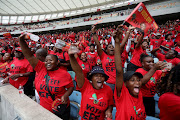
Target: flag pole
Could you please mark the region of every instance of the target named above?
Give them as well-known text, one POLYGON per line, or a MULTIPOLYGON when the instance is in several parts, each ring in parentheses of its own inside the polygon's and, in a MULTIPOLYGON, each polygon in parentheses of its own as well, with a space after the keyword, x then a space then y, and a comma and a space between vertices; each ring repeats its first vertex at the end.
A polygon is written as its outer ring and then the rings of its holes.
POLYGON ((124 20, 122 24, 123 25, 124 25, 126 21, 124 20))

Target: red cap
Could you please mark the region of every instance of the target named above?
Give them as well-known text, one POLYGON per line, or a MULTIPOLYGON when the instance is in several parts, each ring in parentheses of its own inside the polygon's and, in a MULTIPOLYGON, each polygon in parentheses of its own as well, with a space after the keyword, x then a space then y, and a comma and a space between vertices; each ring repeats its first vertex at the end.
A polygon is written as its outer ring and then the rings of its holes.
POLYGON ((16 51, 22 52, 22 51, 21 47, 16 47, 15 50, 16 51))

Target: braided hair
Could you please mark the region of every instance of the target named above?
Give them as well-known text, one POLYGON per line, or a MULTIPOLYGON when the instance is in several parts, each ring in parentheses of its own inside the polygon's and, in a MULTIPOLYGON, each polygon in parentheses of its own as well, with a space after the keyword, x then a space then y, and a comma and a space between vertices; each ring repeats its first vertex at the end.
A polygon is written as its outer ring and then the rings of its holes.
POLYGON ((180 81, 180 65, 177 66, 176 66, 167 74, 166 75, 166 76, 161 78, 161 82, 160 80, 157 86, 157 92, 159 96, 160 96, 165 93, 168 92, 173 92, 176 96, 179 92, 180 93, 180 91, 178 91, 177 86, 178 88, 178 84, 180 81))

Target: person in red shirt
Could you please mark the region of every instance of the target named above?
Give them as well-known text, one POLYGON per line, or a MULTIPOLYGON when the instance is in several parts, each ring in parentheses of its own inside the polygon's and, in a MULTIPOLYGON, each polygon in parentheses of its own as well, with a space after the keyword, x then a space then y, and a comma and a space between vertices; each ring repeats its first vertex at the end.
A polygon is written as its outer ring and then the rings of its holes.
POLYGON ((13 55, 7 52, 3 55, 0 54, 0 77, 3 79, 7 77, 8 75, 9 69, 9 65, 10 63, 13 59, 13 55))
POLYGON ((110 87, 104 84, 104 81, 108 80, 108 76, 105 73, 102 67, 96 66, 92 69, 88 77, 88 80, 84 75, 81 67, 78 63, 74 55, 73 51, 69 50, 70 62, 73 69, 76 74, 77 80, 77 86, 80 91, 82 94, 81 106, 80 108, 79 115, 81 116, 81 120, 91 120, 89 119, 98 120, 105 120, 103 119, 108 118, 112 119, 112 110, 114 102, 113 101, 113 93, 110 87), (91 81, 93 82, 88 82, 91 81))
POLYGON ((150 45, 150 49, 152 50, 158 47, 160 47, 161 43, 162 45, 163 39, 161 38, 161 34, 160 33, 156 33, 156 39, 151 39, 150 42, 151 42, 150 45))
POLYGON ((154 61, 152 57, 148 55, 142 54, 141 55, 140 60, 142 64, 142 68, 139 68, 135 71, 141 73, 143 76, 142 80, 141 78, 142 84, 142 86, 140 91, 142 92, 143 98, 143 102, 145 107, 146 113, 149 116, 155 116, 155 103, 154 96, 156 92, 155 90, 157 82, 160 80, 162 73, 162 71, 158 69, 163 69, 166 65, 166 63, 160 62, 159 62, 155 64, 154 65, 154 61), (150 103, 152 104, 149 104, 150 103))
POLYGON ((115 58, 116 76, 116 84, 114 94, 114 96, 116 104, 116 120, 145 120, 146 117, 145 108, 144 109, 142 94, 140 90, 142 83, 140 79, 141 78, 143 78, 142 74, 137 72, 131 71, 127 71, 124 75, 123 72, 121 58, 120 49, 120 45, 119 47, 120 41, 118 35, 119 35, 117 31, 117 34, 115 38, 115 58))
POLYGON ((172 63, 173 66, 179 65, 180 63, 180 59, 178 58, 176 58, 178 54, 178 52, 174 50, 170 50, 164 55, 160 53, 155 52, 161 48, 157 48, 153 50, 152 49, 151 53, 156 56, 159 60, 160 61, 169 62, 167 63, 172 63))
POLYGON ((162 43, 162 46, 164 46, 170 49, 172 49, 174 47, 174 43, 171 39, 172 34, 167 34, 166 36, 165 34, 165 39, 162 43))
MULTIPOLYGON (((82 52, 80 58, 76 55, 75 56, 78 63, 81 67, 83 71, 84 77, 87 78, 87 75, 90 71, 90 65, 87 61, 87 56, 85 52, 82 52)), ((76 81, 76 78, 75 79, 76 81)))
POLYGON ((158 101, 158 106, 160 110, 160 112, 159 116, 161 120, 179 120, 180 112, 180 78, 180 65, 176 66, 171 70, 169 74, 168 74, 164 77, 163 77, 161 81, 157 87, 158 94, 160 95, 159 102, 158 101))
POLYGON ((35 82, 35 87, 40 97, 40 105, 52 112, 52 105, 53 101, 54 101, 49 92, 51 92, 52 96, 54 96, 54 100, 55 99, 59 98, 61 100, 61 104, 64 104, 66 107, 63 114, 58 116, 64 120, 69 120, 70 114, 70 108, 69 103, 70 105, 69 96, 72 93, 74 85, 73 84, 72 79, 70 75, 67 71, 68 70, 61 69, 59 66, 59 61, 57 56, 55 55, 49 54, 51 55, 47 55, 44 63, 33 56, 26 43, 25 40, 27 40, 26 35, 27 34, 24 34, 19 37, 19 39, 20 45, 22 49, 22 51, 24 55, 34 69, 38 74, 37 79, 35 82), (49 81, 47 82, 46 77, 50 78, 49 79, 49 81), (48 84, 49 87, 47 87, 47 83, 48 84))
MULTIPOLYGON (((15 56, 14 60, 9 64, 10 69, 9 70, 9 76, 8 76, 4 79, 4 83, 8 82, 9 79, 9 83, 18 89, 20 85, 24 86, 27 82, 28 81, 28 77, 32 74, 33 70, 33 69, 27 60, 24 56, 20 47, 16 47, 18 48, 15 48, 15 53, 14 51, 15 56)), ((29 91, 24 91, 25 95, 26 93, 27 92, 29 91)))
POLYGON ((142 67, 140 60, 140 56, 142 53, 146 54, 146 50, 148 47, 148 43, 145 41, 142 42, 144 35, 144 33, 141 29, 141 34, 139 38, 138 36, 139 39, 136 45, 135 46, 134 52, 132 54, 133 56, 131 60, 130 61, 130 62, 127 67, 127 71, 137 71, 135 70, 139 68, 142 67))
POLYGON ((95 53, 95 46, 96 45, 92 44, 90 46, 90 51, 86 53, 87 57, 87 60, 89 64, 91 69, 92 69, 92 67, 96 65, 97 57, 98 56, 96 51, 95 53))
POLYGON ((113 91, 114 91, 115 85, 115 77, 116 73, 115 69, 114 54, 114 48, 112 44, 110 44, 107 46, 106 47, 105 51, 103 51, 97 36, 95 30, 95 26, 93 26, 91 32, 92 30, 93 38, 97 46, 97 52, 99 56, 102 63, 102 66, 105 71, 105 72, 109 77, 109 78, 106 82, 107 85, 110 86, 113 91))

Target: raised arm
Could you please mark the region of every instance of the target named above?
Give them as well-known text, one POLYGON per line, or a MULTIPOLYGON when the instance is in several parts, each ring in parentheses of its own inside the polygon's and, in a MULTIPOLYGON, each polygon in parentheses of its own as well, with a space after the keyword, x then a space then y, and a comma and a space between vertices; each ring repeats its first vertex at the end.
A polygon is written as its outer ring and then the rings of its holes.
POLYGON ((142 82, 142 84, 146 84, 154 74, 156 71, 156 70, 160 70, 166 67, 166 63, 161 61, 158 62, 149 70, 147 74, 145 74, 141 80, 142 82))
POLYGON ((33 68, 35 68, 38 62, 38 59, 32 54, 31 50, 28 46, 25 40, 29 39, 26 37, 26 34, 24 34, 20 36, 19 39, 20 46, 22 50, 23 54, 25 57, 29 62, 33 68))
POLYGON ((84 84, 85 80, 84 75, 82 69, 78 63, 75 57, 75 53, 73 53, 73 52, 70 48, 68 52, 69 53, 70 61, 71 66, 76 75, 77 80, 77 84, 79 88, 82 88, 84 84))
POLYGON ((97 46, 97 51, 99 56, 101 56, 103 52, 102 48, 101 47, 100 43, 98 39, 98 36, 96 35, 95 26, 93 25, 91 30, 93 37, 94 40, 97 46))
POLYGON ((157 57, 157 52, 155 52, 159 50, 159 47, 154 49, 151 51, 151 55, 152 54, 157 57))
POLYGON ((130 26, 129 25, 128 31, 127 29, 126 34, 124 38, 121 43, 120 48, 120 49, 121 55, 124 49, 124 47, 129 37, 131 30, 135 28, 136 27, 130 26))
POLYGON ((117 37, 121 35, 122 36, 121 32, 120 34, 120 29, 116 31, 116 34, 114 38, 115 38, 115 60, 116 74, 116 84, 117 96, 121 96, 120 95, 123 83, 123 72, 121 58, 120 49, 120 45, 119 45, 120 43, 120 39, 119 38, 121 37, 117 37))
POLYGON ((135 44, 135 48, 141 47, 140 46, 143 40, 144 35, 144 31, 143 31, 140 29, 141 34, 136 45, 135 44))

